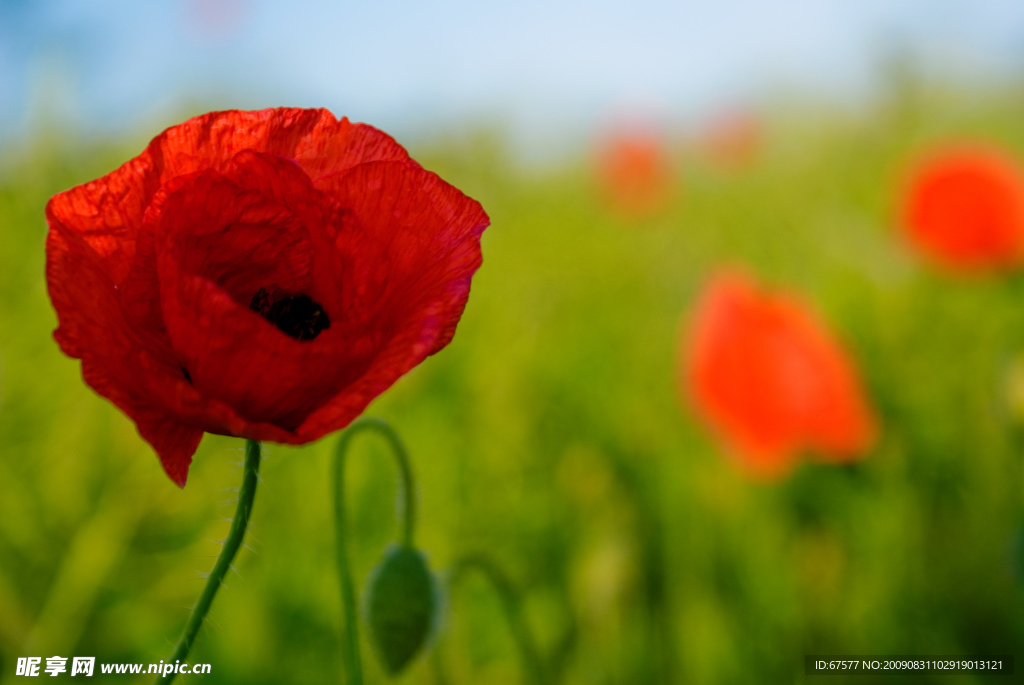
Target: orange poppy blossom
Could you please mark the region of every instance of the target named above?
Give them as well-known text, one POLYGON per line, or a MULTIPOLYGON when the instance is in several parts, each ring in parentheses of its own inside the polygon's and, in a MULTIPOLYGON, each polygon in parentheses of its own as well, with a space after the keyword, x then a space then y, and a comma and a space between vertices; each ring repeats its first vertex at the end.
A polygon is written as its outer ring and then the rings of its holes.
POLYGON ((597 170, 601 187, 610 203, 616 211, 630 218, 642 218, 655 214, 665 208, 669 201, 675 178, 664 141, 652 131, 640 129, 618 131, 609 135, 599 150, 597 170))
POLYGON ((933 150, 915 161, 907 175, 901 199, 899 221, 913 244, 932 262, 951 271, 964 272, 1007 269, 1017 267, 1024 257, 1024 171, 1009 154, 993 146, 975 143, 950 145, 933 150))
POLYGON ((788 294, 764 292, 745 273, 727 269, 714 275, 707 283, 692 312, 682 349, 681 378, 684 393, 690 397, 697 412, 750 474, 767 479, 780 477, 792 469, 799 451, 808 450, 815 459, 826 462, 849 462, 861 458, 876 438, 876 423, 850 356, 818 317, 797 297, 788 294))

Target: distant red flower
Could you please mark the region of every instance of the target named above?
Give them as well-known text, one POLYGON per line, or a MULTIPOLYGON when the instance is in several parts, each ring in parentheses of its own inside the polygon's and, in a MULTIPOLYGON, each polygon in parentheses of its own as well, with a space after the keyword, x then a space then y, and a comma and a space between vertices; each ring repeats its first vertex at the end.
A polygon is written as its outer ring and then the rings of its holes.
POLYGON ((965 145, 937 150, 918 161, 909 175, 901 208, 901 221, 913 242, 931 259, 948 269, 963 271, 1006 268, 1018 266, 1024 257, 1024 172, 1011 157, 997 149, 978 145, 965 145))
POLYGON ((851 361, 837 340, 803 303, 789 295, 761 293, 745 275, 726 271, 712 278, 701 296, 690 321, 682 366, 683 383, 697 410, 750 472, 770 478, 788 472, 799 450, 808 449, 820 460, 840 462, 854 460, 872 445, 876 426, 851 361))
POLYGON ((674 176, 663 141, 652 132, 644 130, 618 131, 606 140, 599 152, 598 169, 603 192, 616 210, 631 217, 643 217, 657 212, 664 208, 670 197, 674 176))
POLYGON ((54 196, 48 204, 47 283, 60 323, 54 335, 66 355, 81 359, 84 381, 131 417, 176 484, 184 485, 191 460, 204 431, 291 444, 304 444, 349 424, 383 389, 450 341, 467 300, 471 278, 481 262, 480 235, 489 222, 480 205, 417 164, 391 137, 369 126, 336 119, 327 110, 279 109, 209 113, 164 131, 139 155, 108 175, 54 196))
POLYGON ((703 132, 701 144, 705 154, 717 166, 723 169, 735 171, 748 166, 754 161, 762 144, 763 132, 760 122, 753 114, 741 111, 722 114, 711 121, 703 132))

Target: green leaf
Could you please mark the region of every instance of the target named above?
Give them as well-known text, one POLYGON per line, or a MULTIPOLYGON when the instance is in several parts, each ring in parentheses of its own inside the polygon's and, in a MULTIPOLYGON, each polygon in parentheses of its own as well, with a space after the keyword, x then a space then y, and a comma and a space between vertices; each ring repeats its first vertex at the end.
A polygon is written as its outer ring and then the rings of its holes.
POLYGON ((385 552, 384 557, 371 573, 368 579, 364 603, 365 619, 369 628, 370 639, 388 674, 394 676, 401 672, 424 646, 432 628, 439 605, 437 585, 422 553, 410 547, 391 545, 385 552))

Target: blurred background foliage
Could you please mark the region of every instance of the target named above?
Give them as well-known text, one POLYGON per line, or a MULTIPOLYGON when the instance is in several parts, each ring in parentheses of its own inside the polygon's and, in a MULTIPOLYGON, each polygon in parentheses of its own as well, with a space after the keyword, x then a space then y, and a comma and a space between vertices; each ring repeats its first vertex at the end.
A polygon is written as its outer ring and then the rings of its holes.
MULTIPOLYGON (((462 555, 483 553, 500 566, 522 594, 523 610, 556 683, 727 683, 803 681, 803 654, 1013 654, 1024 641, 1024 599, 1019 588, 1024 394, 1024 285, 1020 276, 960 278, 935 273, 913 255, 893 225, 901 166, 916 152, 947 139, 986 139, 1024 158, 1024 85, 985 90, 937 88, 895 78, 889 92, 870 106, 838 108, 792 103, 759 113, 764 135, 756 157, 739 168, 720 169, 682 129, 671 140, 674 200, 656 215, 633 219, 610 210, 595 178, 592 155, 524 167, 498 130, 481 127, 405 142, 417 160, 483 204, 493 221, 483 240, 485 259, 454 343, 397 383, 367 410, 392 422, 409 447, 418 484, 418 543, 441 576, 462 555), (852 466, 803 465, 786 481, 750 482, 695 419, 679 383, 678 355, 687 312, 705 276, 721 264, 744 264, 769 283, 804 293, 857 359, 883 431, 873 453, 852 466)), ((104 174, 139 151, 153 131, 98 142, 69 139, 56 130, 39 130, 30 140, 6 145, 0 173, 0 682, 12 682, 17 656, 96 656, 99 662, 155 662, 168 656, 226 533, 241 472, 242 440, 206 435, 183 491, 171 484, 129 420, 83 384, 78 363, 63 356, 50 336, 56 324, 44 281, 45 201, 55 192, 104 174)), ((248 539, 189 659, 213 664, 207 683, 319 683, 340 681, 340 606, 334 562, 330 466, 336 435, 299 449, 268 444, 248 539)), ((399 680, 412 683, 519 683, 525 677, 497 596, 479 576, 469 576, 445 600, 444 624, 429 649, 399 680)), ((396 535, 396 476, 382 441, 359 440, 349 466, 350 548, 358 584, 396 535)), ((363 641, 370 683, 386 680, 363 641)), ((960 675, 959 682, 987 682, 982 676, 960 675)))

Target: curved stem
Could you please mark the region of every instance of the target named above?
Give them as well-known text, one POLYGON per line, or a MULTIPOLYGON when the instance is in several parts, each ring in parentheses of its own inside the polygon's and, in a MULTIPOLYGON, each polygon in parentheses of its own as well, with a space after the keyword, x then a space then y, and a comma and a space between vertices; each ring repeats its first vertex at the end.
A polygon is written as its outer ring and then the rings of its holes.
POLYGON ((415 521, 415 508, 413 478, 407 451, 394 429, 382 419, 371 417, 363 417, 352 423, 342 435, 337 445, 334 469, 334 486, 336 551, 344 618, 342 656, 351 684, 362 685, 362 670, 358 639, 357 614, 354 589, 346 549, 346 526, 344 488, 344 466, 350 444, 355 435, 369 430, 376 431, 387 439, 398 466, 402 496, 400 517, 402 521, 402 545, 412 547, 415 521))
MULTIPOLYGON (((209 576, 203 592, 192 611, 181 638, 166 665, 185 660, 191 648, 216 595, 230 567, 233 560, 242 544, 251 513, 258 479, 258 471, 261 454, 261 444, 254 440, 246 440, 243 480, 239 493, 238 502, 228 535, 223 544, 222 549, 209 576)), ((162 685, 167 685, 174 680, 176 673, 171 672, 159 678, 157 682, 162 685)))
POLYGON ((487 578, 499 597, 514 639, 519 649, 524 666, 534 682, 542 685, 548 682, 546 671, 538 649, 523 615, 519 596, 514 587, 507 577, 498 567, 485 557, 475 555, 464 557, 457 561, 450 573, 450 583, 453 587, 467 571, 475 569, 487 578))

